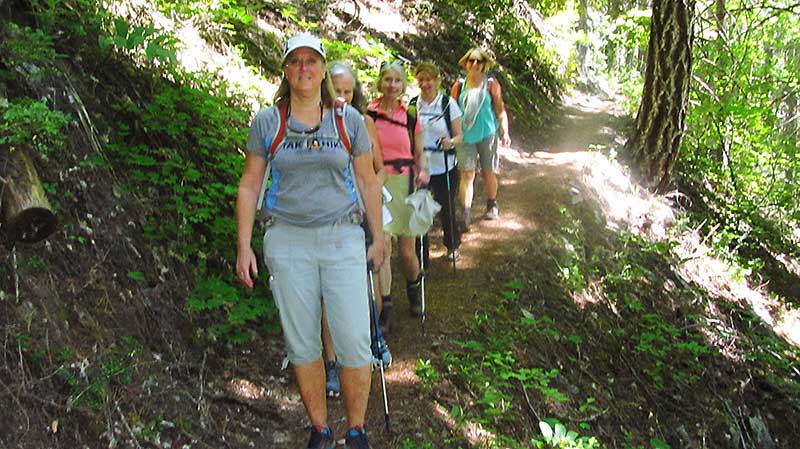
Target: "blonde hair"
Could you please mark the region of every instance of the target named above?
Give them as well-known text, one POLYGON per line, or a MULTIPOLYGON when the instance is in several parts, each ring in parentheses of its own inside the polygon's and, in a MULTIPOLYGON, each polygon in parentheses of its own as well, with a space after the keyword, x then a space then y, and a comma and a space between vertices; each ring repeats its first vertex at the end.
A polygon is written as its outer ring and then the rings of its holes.
POLYGON ((466 69, 467 61, 473 53, 478 53, 483 61, 482 68, 482 72, 486 72, 493 67, 495 63, 493 57, 488 51, 483 49, 479 47, 473 47, 464 54, 459 60, 458 64, 466 69))
POLYGON ((380 69, 379 74, 375 82, 375 87, 376 91, 382 94, 381 87, 382 82, 386 75, 390 70, 397 72, 400 76, 401 80, 403 84, 403 93, 406 90, 408 82, 406 78, 405 68, 402 63, 398 59, 393 61, 385 62, 381 65, 380 69))
POLYGON ((426 73, 430 75, 435 79, 439 80, 441 76, 441 71, 433 62, 429 61, 422 61, 415 66, 415 76, 417 76, 421 73, 426 73))

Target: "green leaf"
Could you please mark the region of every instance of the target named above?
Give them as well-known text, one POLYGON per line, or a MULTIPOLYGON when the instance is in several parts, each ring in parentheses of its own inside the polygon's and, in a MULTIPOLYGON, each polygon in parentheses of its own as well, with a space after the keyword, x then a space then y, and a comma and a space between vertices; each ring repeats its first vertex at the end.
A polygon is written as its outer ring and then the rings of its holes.
POLYGON ((143 281, 146 279, 143 273, 136 271, 132 271, 127 273, 127 276, 131 279, 137 281, 143 281))

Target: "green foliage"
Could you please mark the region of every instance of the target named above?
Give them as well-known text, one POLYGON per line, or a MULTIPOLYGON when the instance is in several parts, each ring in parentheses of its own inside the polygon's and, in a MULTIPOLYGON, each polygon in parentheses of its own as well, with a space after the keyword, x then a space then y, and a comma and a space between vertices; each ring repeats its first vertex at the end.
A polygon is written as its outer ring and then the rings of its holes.
POLYGON ((718 32, 716 18, 710 15, 699 15, 693 71, 694 75, 684 148, 678 167, 685 182, 704 197, 696 200, 706 202, 707 208, 697 208, 699 222, 706 219, 704 229, 717 229, 718 247, 727 247, 735 254, 745 255, 763 245, 771 247, 773 252, 784 252, 797 256, 800 239, 796 231, 800 225, 800 206, 796 200, 796 188, 800 167, 798 152, 800 123, 797 119, 800 82, 800 27, 793 12, 780 1, 771 7, 746 0, 725 3, 728 10, 723 32, 718 32))
MULTIPOLYGON (((490 48, 496 55, 498 66, 495 70, 504 90, 516 94, 503 96, 511 114, 516 120, 526 123, 526 128, 539 130, 548 121, 554 105, 558 103, 564 85, 557 75, 555 57, 545 46, 533 24, 523 15, 521 16, 516 2, 506 0, 489 2, 473 0, 458 0, 454 1, 432 0, 429 7, 420 8, 418 14, 423 14, 427 11, 435 11, 434 15, 422 16, 420 20, 430 20, 433 16, 443 23, 454 23, 465 24, 459 30, 459 35, 465 40, 453 50, 452 59, 457 60, 469 48, 476 45, 490 48)), ((547 9, 557 9, 561 2, 555 1, 540 2, 547 9)))
POLYGON ((394 59, 395 55, 392 50, 383 43, 370 36, 365 36, 367 45, 360 44, 356 45, 337 40, 331 40, 323 39, 329 61, 344 61, 352 63, 353 66, 365 92, 365 97, 370 98, 369 90, 373 88, 372 95, 378 94, 374 89, 374 82, 377 78, 378 74, 378 70, 381 62, 394 59))
POLYGON ((417 359, 415 373, 418 377, 423 391, 428 392, 432 391, 434 387, 439 384, 441 377, 429 359, 427 360, 417 359))
MULTIPOLYGON (((55 61, 58 55, 54 47, 54 40, 52 36, 38 29, 32 29, 26 26, 22 28, 14 23, 9 23, 7 32, 10 36, 0 43, 0 52, 3 56, 7 67, 26 72, 32 79, 39 79, 55 61)), ((17 75, 6 72, 0 72, 5 77, 12 78, 17 75)))
POLYGON ((111 36, 103 35, 98 36, 98 44, 101 51, 106 51, 112 47, 127 54, 136 54, 137 51, 142 52, 147 59, 167 64, 176 64, 176 49, 177 39, 165 33, 160 33, 158 29, 151 25, 130 25, 125 19, 117 17, 113 21, 114 25, 111 36))
POLYGON ((20 98, 5 106, 0 106, 0 111, 3 119, 0 123, 0 144, 8 145, 12 148, 30 147, 45 157, 54 151, 60 150, 66 144, 62 130, 70 121, 70 116, 59 111, 51 110, 45 101, 38 101, 27 98, 20 98))
POLYGON ((259 321, 276 317, 277 310, 271 297, 263 289, 258 289, 251 295, 244 295, 241 287, 235 287, 217 275, 198 282, 188 300, 188 309, 193 312, 202 312, 213 317, 212 324, 207 328, 213 339, 223 339, 229 343, 241 344, 251 340, 252 336, 252 330, 259 321), (225 318, 218 317, 221 313, 225 318))
POLYGON ((56 357, 56 362, 60 365, 55 373, 69 392, 67 403, 67 411, 83 407, 89 407, 95 410, 101 410, 113 395, 116 388, 120 386, 129 385, 133 380, 135 362, 142 351, 140 342, 131 336, 124 336, 119 343, 113 344, 105 350, 96 355, 91 359, 78 353, 75 349, 68 346, 64 347, 56 357))
POLYGON ((248 12, 247 7, 236 0, 206 0, 184 1, 157 0, 155 3, 159 10, 165 13, 170 14, 204 23, 208 22, 223 26, 224 28, 231 29, 238 25, 249 25, 255 20, 254 16, 248 12))

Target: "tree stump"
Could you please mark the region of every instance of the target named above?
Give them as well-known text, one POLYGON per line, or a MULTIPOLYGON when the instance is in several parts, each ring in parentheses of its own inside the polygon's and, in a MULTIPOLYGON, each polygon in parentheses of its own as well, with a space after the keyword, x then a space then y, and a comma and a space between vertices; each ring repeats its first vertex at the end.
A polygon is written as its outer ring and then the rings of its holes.
POLYGON ((7 244, 12 246, 19 242, 32 243, 43 240, 55 231, 58 224, 58 220, 53 212, 39 178, 32 160, 23 150, 5 147, 0 149, 0 220, 7 244))

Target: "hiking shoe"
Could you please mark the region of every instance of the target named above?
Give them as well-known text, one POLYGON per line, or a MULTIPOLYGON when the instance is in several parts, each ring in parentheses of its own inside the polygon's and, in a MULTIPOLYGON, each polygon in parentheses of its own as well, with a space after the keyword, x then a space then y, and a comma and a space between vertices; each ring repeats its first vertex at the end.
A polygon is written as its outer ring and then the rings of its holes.
POLYGON ((411 314, 417 316, 422 316, 422 310, 421 285, 422 273, 419 277, 416 282, 407 282, 407 295, 409 303, 410 309, 411 314))
POLYGON ((339 374, 339 365, 337 361, 325 361, 326 387, 326 392, 329 397, 339 397, 341 389, 340 385, 339 374))
POLYGON ((307 449, 332 449, 335 447, 336 443, 333 437, 332 432, 328 427, 321 428, 313 427, 311 430, 307 449))
POLYGON ((379 317, 379 324, 382 336, 388 336, 391 330, 391 319, 393 308, 392 301, 387 301, 384 297, 382 310, 379 317))
POLYGON ((385 340, 381 334, 380 339, 380 345, 377 343, 379 342, 377 338, 373 336, 371 347, 374 359, 374 364, 376 365, 382 361, 384 366, 385 367, 389 367, 393 361, 391 353, 385 340))
POLYGON ((370 449, 370 447, 365 430, 362 428, 358 428, 354 427, 349 430, 346 435, 345 442, 346 448, 351 449, 370 449))
POLYGON ((487 208, 486 214, 485 216, 487 220, 497 220, 499 217, 499 209, 496 204, 487 208))

